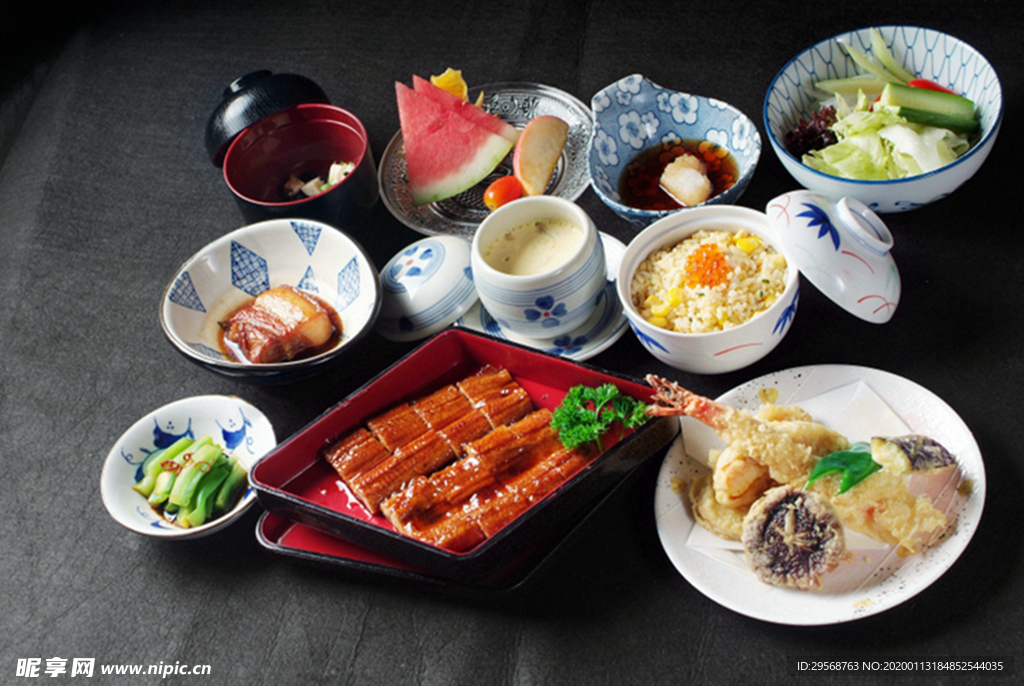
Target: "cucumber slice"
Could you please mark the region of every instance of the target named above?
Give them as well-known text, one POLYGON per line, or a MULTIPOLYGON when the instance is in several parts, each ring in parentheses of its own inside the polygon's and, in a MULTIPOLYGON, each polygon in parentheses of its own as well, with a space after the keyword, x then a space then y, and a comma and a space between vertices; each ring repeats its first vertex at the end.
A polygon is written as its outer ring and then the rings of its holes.
POLYGON ((894 82, 901 83, 900 79, 878 64, 871 61, 869 57, 847 42, 840 41, 839 45, 854 61, 860 68, 882 80, 890 83, 894 82))
POLYGON ((815 88, 827 93, 849 99, 856 99, 860 91, 864 92, 867 96, 873 98, 879 96, 887 82, 873 75, 869 74, 845 78, 835 79, 828 79, 814 83, 815 88))
POLYGON ((890 83, 883 90, 879 104, 888 107, 928 111, 963 119, 976 119, 975 108, 973 101, 958 95, 931 90, 890 83))
POLYGON ((980 124, 977 119, 970 119, 931 111, 905 107, 895 108, 896 113, 911 123, 947 129, 957 133, 962 133, 970 135, 979 132, 980 124))
POLYGON ((877 28, 871 28, 870 33, 872 51, 883 67, 895 76, 904 82, 908 82, 916 76, 897 63, 894 56, 885 44, 883 36, 877 28))

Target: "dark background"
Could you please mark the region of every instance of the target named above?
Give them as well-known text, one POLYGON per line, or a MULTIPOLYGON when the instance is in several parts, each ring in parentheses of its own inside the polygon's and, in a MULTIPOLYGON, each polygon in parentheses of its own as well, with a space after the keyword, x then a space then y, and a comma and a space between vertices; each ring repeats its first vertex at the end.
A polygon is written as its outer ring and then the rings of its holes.
MULTIPOLYGON (((1020 406, 1024 368, 1021 346, 1020 119, 1024 14, 1017 3, 983 1, 891 3, 450 2, 128 2, 8 3, 0 20, 0 539, 0 681, 12 683, 18 658, 93 657, 99 662, 211 664, 214 676, 182 678, 181 683, 520 684, 712 684, 857 683, 870 677, 790 674, 794 657, 1013 657, 1018 674, 902 675, 899 683, 1014 684, 1024 666, 1020 406), (259 508, 222 533, 195 542, 150 540, 119 527, 104 510, 98 490, 101 465, 115 438, 141 415, 176 399, 206 393, 238 394, 264 411, 283 440, 413 347, 372 336, 341 364, 317 379, 279 388, 256 388, 215 376, 185 361, 164 339, 157 318, 159 298, 178 265, 211 240, 242 224, 238 210, 203 147, 203 126, 228 82, 258 68, 305 74, 366 123, 377 159, 398 127, 392 82, 460 67, 470 84, 527 80, 556 86, 588 102, 596 90, 635 72, 665 87, 716 97, 737 106, 762 127, 762 100, 774 74, 802 48, 841 31, 882 24, 915 24, 955 34, 983 52, 1002 78, 1005 118, 995 149, 979 173, 949 198, 910 213, 887 216, 905 289, 893 321, 880 327, 848 316, 806 283, 792 331, 767 358, 747 369, 720 376, 688 375, 659 365, 630 334, 589 363, 633 375, 658 372, 710 397, 767 372, 816 363, 862 364, 905 376, 943 397, 973 430, 985 460, 989 494, 981 527, 961 559, 930 588, 893 610, 842 626, 798 629, 752 620, 715 605, 681 579, 661 550, 653 521, 653 488, 662 453, 651 457, 521 588, 509 593, 447 593, 408 588, 307 568, 262 550, 253 535, 259 508)), ((379 266, 420 235, 401 225, 380 202, 358 237, 379 266)), ((761 162, 741 204, 758 209, 795 186, 764 140, 761 162)), ((635 232, 588 191, 578 200, 603 230, 627 241, 635 232)))

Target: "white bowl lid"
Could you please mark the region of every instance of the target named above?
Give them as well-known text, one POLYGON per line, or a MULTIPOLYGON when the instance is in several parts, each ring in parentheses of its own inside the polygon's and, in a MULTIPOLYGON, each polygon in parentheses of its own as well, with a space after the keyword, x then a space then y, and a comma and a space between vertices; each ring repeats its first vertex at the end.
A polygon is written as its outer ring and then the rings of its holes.
POLYGON ((377 332, 389 340, 405 342, 423 339, 451 325, 474 305, 478 297, 472 278, 470 263, 470 242, 455 236, 432 236, 415 242, 393 257, 380 272, 383 297, 380 313, 376 325, 377 332))
POLYGON ((901 288, 899 272, 890 253, 894 240, 888 228, 878 215, 863 203, 852 198, 834 199, 802 189, 784 194, 769 202, 766 210, 769 222, 777 236, 787 259, 816 287, 845 310, 866 321, 881 324, 891 320, 899 301, 901 288))

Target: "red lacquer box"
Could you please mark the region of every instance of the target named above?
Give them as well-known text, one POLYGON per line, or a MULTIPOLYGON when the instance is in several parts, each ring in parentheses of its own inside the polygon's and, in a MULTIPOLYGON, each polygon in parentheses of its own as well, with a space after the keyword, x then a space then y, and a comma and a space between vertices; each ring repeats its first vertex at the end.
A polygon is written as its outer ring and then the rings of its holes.
POLYGON ((653 390, 641 381, 456 327, 434 336, 269 453, 253 468, 250 478, 262 505, 277 516, 343 539, 341 546, 327 539, 314 546, 315 535, 301 528, 292 533, 294 541, 282 547, 279 540, 286 530, 277 519, 272 532, 261 519, 260 541, 272 549, 301 556, 304 548, 319 546, 318 557, 349 559, 346 546, 369 551, 375 563, 470 585, 503 586, 520 579, 633 470, 647 458, 670 443, 680 428, 675 418, 653 419, 626 435, 555 490, 488 539, 466 552, 456 553, 414 539, 397 531, 383 515, 373 515, 352 493, 322 456, 324 448, 336 439, 401 402, 414 400, 475 373, 485 364, 506 369, 527 392, 537 408, 555 409, 569 389, 580 384, 592 386, 613 382, 623 393, 647 402, 653 390))

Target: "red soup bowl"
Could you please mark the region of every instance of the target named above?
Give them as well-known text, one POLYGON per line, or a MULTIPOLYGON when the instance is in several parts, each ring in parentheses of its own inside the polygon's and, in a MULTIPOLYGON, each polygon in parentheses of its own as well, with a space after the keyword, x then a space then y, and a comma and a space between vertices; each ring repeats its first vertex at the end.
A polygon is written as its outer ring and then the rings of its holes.
POLYGON ((366 129, 360 120, 351 112, 329 104, 307 103, 289 107, 258 120, 239 134, 228 148, 223 161, 224 178, 246 220, 253 223, 270 219, 305 218, 317 220, 358 234, 365 212, 376 202, 378 195, 375 166, 366 129), (347 176, 327 190, 312 196, 299 195, 298 199, 288 199, 284 189, 290 177, 304 178, 318 176, 326 181, 331 165, 336 162, 350 162, 356 166, 347 176))

